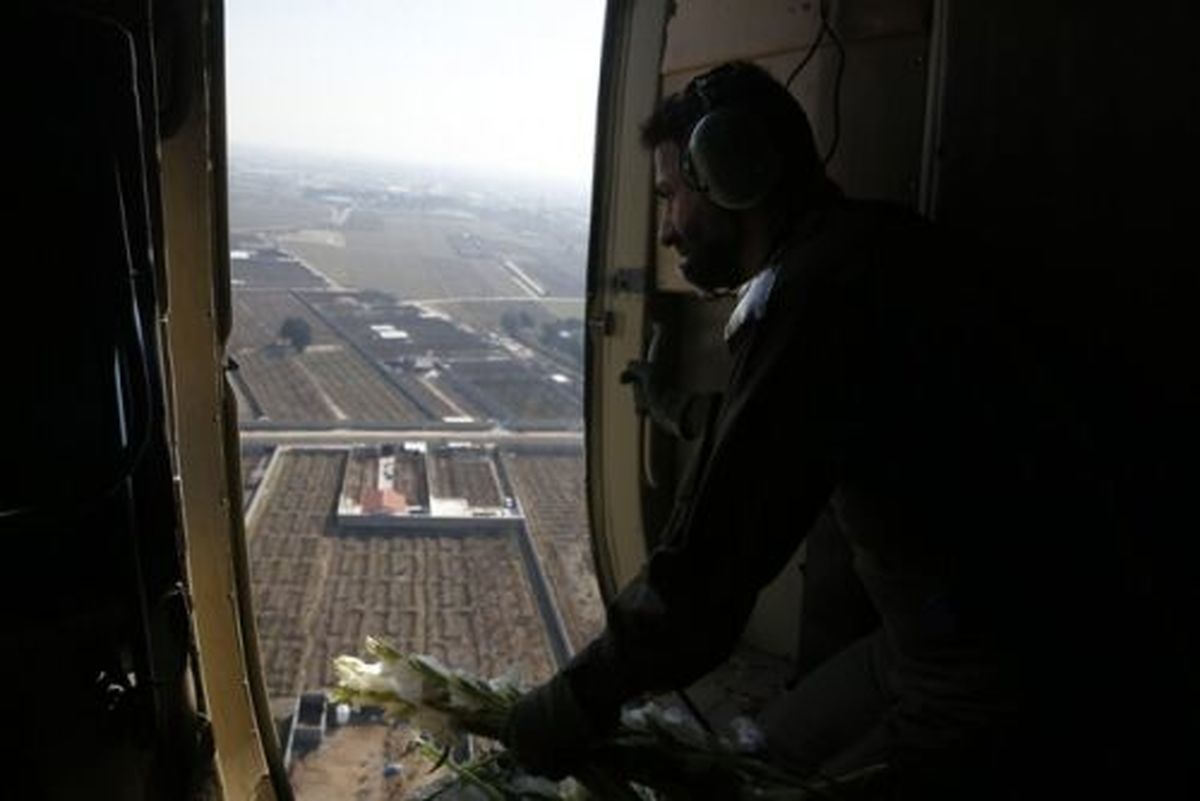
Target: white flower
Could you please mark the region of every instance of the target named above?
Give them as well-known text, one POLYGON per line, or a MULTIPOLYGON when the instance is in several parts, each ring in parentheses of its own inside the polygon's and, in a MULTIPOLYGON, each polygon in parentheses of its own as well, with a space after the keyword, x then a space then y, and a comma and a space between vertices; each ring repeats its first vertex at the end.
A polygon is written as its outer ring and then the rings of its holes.
POLYGON ((384 674, 384 663, 369 663, 352 656, 340 656, 334 659, 334 667, 338 677, 338 684, 353 692, 360 693, 392 692, 394 687, 390 676, 384 674))
POLYGON ((354 693, 361 694, 386 694, 394 696, 399 700, 411 704, 421 703, 424 677, 404 661, 369 663, 352 656, 338 656, 333 662, 340 686, 354 693))

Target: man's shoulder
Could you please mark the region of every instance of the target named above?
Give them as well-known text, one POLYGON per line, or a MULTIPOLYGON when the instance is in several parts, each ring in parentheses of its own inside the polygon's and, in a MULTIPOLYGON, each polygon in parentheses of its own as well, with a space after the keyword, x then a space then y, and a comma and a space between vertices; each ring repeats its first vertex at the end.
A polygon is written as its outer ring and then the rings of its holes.
POLYGON ((934 225, 930 220, 909 207, 892 201, 878 199, 856 198, 842 198, 837 201, 833 217, 843 226, 858 233, 870 232, 879 235, 908 232, 928 232, 933 230, 934 225))
POLYGON ((901 284, 900 294, 912 293, 941 273, 937 265, 951 261, 946 258, 947 246, 941 228, 908 207, 893 202, 839 197, 822 209, 820 219, 810 220, 807 235, 796 238, 781 254, 776 284, 770 302, 779 317, 811 317, 824 320, 828 315, 845 316, 865 308, 894 292, 893 284, 901 284))
POLYGON ((853 268, 874 262, 880 253, 907 248, 907 243, 926 238, 931 225, 925 218, 903 206, 889 201, 837 197, 798 221, 795 235, 779 255, 781 283, 787 287, 826 285, 851 279, 859 271, 853 268))

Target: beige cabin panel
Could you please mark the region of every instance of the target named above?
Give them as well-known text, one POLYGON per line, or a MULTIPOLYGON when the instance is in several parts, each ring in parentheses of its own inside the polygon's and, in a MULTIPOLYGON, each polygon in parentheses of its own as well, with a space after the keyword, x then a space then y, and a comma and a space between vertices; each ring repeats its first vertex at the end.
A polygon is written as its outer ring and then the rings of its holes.
MULTIPOLYGON (((662 69, 664 75, 701 69, 731 59, 757 60, 807 47, 817 35, 820 25, 818 0, 678 0, 674 16, 669 20, 662 69)), ((832 0, 829 7, 830 21, 845 41, 904 36, 924 36, 929 29, 932 0, 832 0)))

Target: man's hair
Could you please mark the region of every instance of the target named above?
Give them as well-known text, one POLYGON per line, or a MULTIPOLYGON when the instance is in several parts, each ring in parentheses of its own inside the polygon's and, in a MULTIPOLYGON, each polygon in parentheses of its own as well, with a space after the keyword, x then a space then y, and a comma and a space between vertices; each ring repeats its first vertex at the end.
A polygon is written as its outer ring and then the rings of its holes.
POLYGON ((649 149, 665 143, 674 143, 682 150, 686 149, 692 130, 705 114, 719 108, 738 108, 760 117, 779 155, 782 175, 771 194, 775 202, 788 206, 797 205, 823 174, 823 167, 817 153, 813 134, 807 115, 795 97, 763 68, 749 62, 733 61, 722 65, 694 79, 684 89, 663 98, 641 128, 641 142, 649 149))

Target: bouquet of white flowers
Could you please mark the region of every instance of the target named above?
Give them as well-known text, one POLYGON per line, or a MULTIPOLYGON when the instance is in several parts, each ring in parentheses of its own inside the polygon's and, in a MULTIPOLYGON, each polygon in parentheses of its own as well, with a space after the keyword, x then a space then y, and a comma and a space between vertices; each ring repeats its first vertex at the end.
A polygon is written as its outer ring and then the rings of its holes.
POLYGON ((523 694, 514 681, 502 679, 485 680, 445 666, 430 656, 403 654, 382 640, 369 637, 365 651, 378 661, 366 661, 354 656, 338 656, 334 662, 339 684, 331 693, 334 701, 382 708, 391 719, 406 722, 423 733, 417 746, 450 771, 448 781, 428 787, 423 797, 430 798, 447 789, 447 782, 475 788, 475 794, 487 799, 546 799, 595 798, 604 801, 644 801, 662 798, 717 798, 782 801, 847 797, 883 770, 881 765, 835 779, 805 780, 778 768, 699 727, 682 715, 651 703, 626 711, 616 729, 592 748, 573 778, 557 783, 527 775, 499 745, 468 761, 449 759, 450 744, 465 733, 499 741, 511 707, 523 694))

